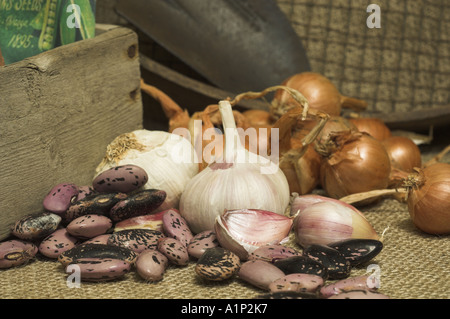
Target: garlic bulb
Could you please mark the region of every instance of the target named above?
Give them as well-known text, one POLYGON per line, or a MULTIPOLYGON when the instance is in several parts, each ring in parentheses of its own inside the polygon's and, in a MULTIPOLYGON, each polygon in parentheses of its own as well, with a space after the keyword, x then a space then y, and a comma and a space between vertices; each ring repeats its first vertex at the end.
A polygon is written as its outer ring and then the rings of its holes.
POLYGON ((178 208, 180 197, 187 183, 192 177, 198 173, 198 164, 195 160, 195 152, 190 142, 179 135, 161 131, 137 130, 132 132, 123 134, 115 138, 107 147, 106 154, 103 160, 96 169, 97 175, 108 169, 119 165, 132 164, 136 165, 144 169, 148 175, 148 182, 144 185, 144 189, 157 189, 164 190, 167 194, 166 201, 154 212, 165 210, 171 208, 178 208))
POLYGON ((225 136, 225 146, 219 157, 211 164, 189 181, 180 199, 180 213, 185 218, 191 229, 195 233, 207 230, 213 230, 216 217, 226 210, 244 209, 248 208, 265 210, 280 214, 284 214, 289 202, 290 195, 287 180, 284 174, 275 163, 264 157, 246 150, 242 145, 236 127, 231 105, 228 101, 221 101, 219 105, 225 136))

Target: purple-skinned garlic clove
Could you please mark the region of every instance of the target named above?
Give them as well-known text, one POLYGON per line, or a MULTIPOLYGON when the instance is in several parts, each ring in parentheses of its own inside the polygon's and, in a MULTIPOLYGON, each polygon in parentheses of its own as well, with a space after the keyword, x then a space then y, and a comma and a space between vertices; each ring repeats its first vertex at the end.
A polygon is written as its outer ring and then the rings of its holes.
POLYGON ((288 240, 289 233, 291 229, 293 221, 291 218, 268 211, 255 209, 241 209, 237 210, 228 210, 216 218, 215 225, 215 232, 218 240, 221 246, 233 252, 239 256, 241 260, 247 260, 250 253, 262 246, 270 244, 281 244, 288 240))

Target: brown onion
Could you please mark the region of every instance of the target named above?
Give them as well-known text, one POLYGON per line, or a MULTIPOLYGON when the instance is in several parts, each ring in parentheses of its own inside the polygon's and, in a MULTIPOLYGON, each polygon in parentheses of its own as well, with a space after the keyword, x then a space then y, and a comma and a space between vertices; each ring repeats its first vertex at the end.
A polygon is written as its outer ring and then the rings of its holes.
POLYGON ((379 141, 367 134, 362 132, 349 131, 331 134, 328 141, 317 145, 317 149, 320 154, 324 156, 321 166, 320 175, 321 185, 330 197, 339 198, 353 194, 379 189, 384 189, 388 186, 390 173, 391 169, 389 157, 384 147, 379 141))
POLYGON ((414 168, 420 168, 422 164, 421 153, 419 148, 410 138, 402 136, 392 136, 382 141, 383 146, 385 147, 387 151, 391 161, 391 167, 397 169, 407 172, 412 172, 414 168))
POLYGON ((309 193, 319 186, 320 180, 320 168, 321 158, 320 156, 311 145, 308 145, 305 153, 297 161, 296 166, 294 163, 287 161, 282 161, 279 165, 280 169, 282 170, 286 177, 289 185, 290 193, 296 193, 301 195, 309 193))
MULTIPOLYGON (((343 106, 356 109, 364 109, 368 104, 364 101, 363 101, 341 95, 336 86, 327 78, 319 73, 309 72, 302 72, 294 75, 286 79, 282 84, 283 85, 294 89, 302 93, 308 101, 310 109, 314 110, 319 110, 330 115, 340 115, 343 106)), ((282 114, 285 109, 289 107, 293 102, 292 98, 283 91, 277 91, 272 101, 272 106, 274 110, 274 113, 282 114)))
POLYGON ((426 233, 443 235, 444 234, 450 234, 450 164, 444 163, 436 163, 422 169, 418 169, 410 175, 405 183, 409 190, 407 201, 409 213, 415 226, 426 233))
POLYGON ((360 132, 365 132, 377 139, 381 141, 387 138, 393 136, 390 130, 385 123, 381 120, 377 118, 353 118, 348 120, 355 125, 360 132))

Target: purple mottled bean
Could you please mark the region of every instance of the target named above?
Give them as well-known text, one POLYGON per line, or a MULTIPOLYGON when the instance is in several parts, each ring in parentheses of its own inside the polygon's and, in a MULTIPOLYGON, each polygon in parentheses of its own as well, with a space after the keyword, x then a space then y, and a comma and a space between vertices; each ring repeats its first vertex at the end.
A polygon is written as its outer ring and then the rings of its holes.
POLYGON ((171 263, 178 266, 186 266, 189 261, 189 255, 186 247, 182 243, 175 239, 170 237, 163 237, 158 242, 158 249, 162 254, 166 256, 171 263))
POLYGON ((162 232, 156 230, 144 229, 128 229, 113 233, 109 237, 108 244, 117 246, 127 248, 137 253, 140 253, 146 250, 156 250, 158 246, 158 241, 165 236, 162 232))
POLYGON ((106 233, 113 228, 113 223, 110 218, 105 216, 92 214, 81 216, 71 221, 67 226, 67 230, 71 235, 81 239, 87 239, 92 238, 106 233))
POLYGON ((274 281, 285 276, 285 273, 273 264, 269 262, 261 260, 251 260, 243 263, 240 268, 238 274, 239 278, 251 284, 252 285, 265 290, 269 290, 269 285, 274 281))
POLYGON ((44 198, 43 203, 43 207, 48 211, 52 212, 56 214, 63 214, 69 207, 74 200, 76 200, 79 193, 79 189, 75 184, 69 183, 60 183, 62 184, 55 185, 44 198))
POLYGON ((70 264, 66 268, 66 273, 72 274, 77 271, 80 276, 81 281, 96 282, 100 282, 107 281, 116 280, 122 277, 129 272, 131 268, 131 264, 127 262, 120 259, 106 258, 97 258, 94 257, 90 258, 81 258, 70 264))
POLYGON ((350 291, 346 291, 338 294, 334 295, 326 299, 391 299, 388 296, 378 292, 366 290, 354 290, 350 291))
POLYGON ((225 280, 230 278, 237 273, 239 269, 241 264, 240 260, 238 256, 232 252, 221 247, 208 248, 196 263, 195 272, 201 277, 207 280, 216 281, 220 281, 225 280))
POLYGON ((167 194, 164 190, 147 189, 138 192, 131 195, 127 198, 119 202, 112 207, 109 212, 109 216, 114 222, 118 222, 132 217, 145 215, 150 213, 160 206, 165 201, 167 194))
POLYGON ((49 258, 56 259, 62 253, 74 247, 81 242, 79 239, 69 234, 66 228, 62 228, 57 230, 43 239, 39 245, 39 252, 43 255, 49 258))
POLYGON ((63 220, 65 223, 69 223, 73 220, 81 216, 92 214, 103 215, 107 216, 110 212, 111 208, 119 202, 126 199, 128 196, 123 193, 112 193, 108 194, 94 194, 90 196, 84 198, 72 204, 63 215, 63 220))
POLYGON ((38 251, 38 249, 36 245, 32 243, 21 240, 14 239, 6 241, 0 243, 0 269, 10 268, 24 264, 34 258, 38 251))
POLYGON ((95 190, 99 192, 108 193, 118 192, 127 193, 133 192, 146 184, 148 180, 148 176, 145 170, 138 166, 129 164, 114 167, 102 172, 94 178, 93 183, 92 183, 95 190))
POLYGON ((327 268, 328 278, 331 279, 339 279, 346 278, 350 275, 351 269, 351 265, 349 261, 345 257, 345 256, 335 249, 325 245, 316 244, 312 244, 303 250, 303 255, 308 257, 321 263, 327 268))
POLYGON ((83 243, 72 248, 62 253, 58 256, 58 260, 63 266, 67 266, 68 264, 72 263, 81 258, 101 258, 120 259, 131 264, 134 263, 138 255, 138 254, 130 249, 122 247, 103 244, 83 243))
POLYGON ((138 257, 135 263, 136 270, 140 277, 149 282, 154 282, 162 280, 164 274, 169 264, 167 257, 160 252, 155 250, 148 250, 141 253, 138 257))
POLYGON ((306 273, 321 276, 324 280, 328 279, 328 272, 326 267, 321 263, 315 260, 303 255, 299 256, 294 256, 282 259, 276 260, 273 264, 277 267, 281 269, 285 274, 298 273, 306 273))
POLYGON ((308 274, 294 273, 285 276, 270 283, 268 288, 272 292, 279 292, 283 291, 285 292, 289 291, 300 292, 315 292, 325 283, 322 277, 316 275, 308 274))
POLYGON ((176 209, 170 209, 165 211, 162 218, 163 225, 163 229, 166 235, 170 237, 174 238, 181 242, 186 248, 192 239, 193 235, 187 224, 186 220, 184 219, 176 209))
POLYGON ((207 230, 209 231, 204 231, 195 235, 191 240, 187 248, 189 255, 195 258, 199 259, 207 249, 212 248, 220 246, 215 233, 215 232, 211 230, 207 230))
POLYGON ((249 256, 248 260, 257 260, 257 259, 266 261, 270 262, 274 262, 276 260, 294 256, 300 255, 300 252, 292 248, 277 244, 273 245, 268 245, 262 246, 253 251, 249 256))
POLYGON ((372 239, 360 239, 352 238, 332 243, 327 245, 339 251, 350 263, 353 266, 369 262, 369 261, 377 256, 381 251, 383 247, 383 243, 381 241, 372 239))
POLYGON ((33 214, 25 216, 16 221, 12 228, 11 233, 16 237, 25 240, 36 240, 41 239, 47 236, 55 231, 58 227, 62 219, 59 215, 53 213, 47 212, 43 212, 41 213, 33 214))
POLYGON ((83 186, 78 186, 79 192, 76 200, 79 201, 87 197, 88 197, 99 194, 92 188, 94 187, 87 185, 83 186))
POLYGON ((353 290, 374 290, 378 289, 370 282, 370 277, 365 275, 360 275, 362 276, 357 276, 344 279, 329 284, 324 286, 320 289, 320 293, 323 297, 327 298, 342 292, 353 290))
POLYGON ((88 243, 97 244, 103 244, 107 245, 108 243, 109 238, 111 234, 103 234, 87 240, 82 243, 85 244, 90 244, 88 243))

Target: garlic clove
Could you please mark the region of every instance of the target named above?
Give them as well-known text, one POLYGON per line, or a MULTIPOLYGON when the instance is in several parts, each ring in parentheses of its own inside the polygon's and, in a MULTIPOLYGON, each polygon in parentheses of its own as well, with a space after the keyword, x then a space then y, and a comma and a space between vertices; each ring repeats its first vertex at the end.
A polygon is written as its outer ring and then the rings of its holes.
POLYGON ((232 252, 238 256, 240 260, 247 260, 249 256, 249 252, 235 239, 230 235, 220 216, 216 216, 216 221, 214 227, 214 231, 216 234, 217 239, 221 247, 222 247, 232 252))
POLYGON ((293 219, 285 216, 268 211, 255 209, 240 209, 236 210, 227 210, 222 214, 216 218, 215 225, 215 230, 217 238, 221 246, 233 252, 239 256, 241 260, 247 260, 250 253, 262 246, 267 245, 280 244, 287 240, 293 223, 293 219))
POLYGON ((339 199, 336 199, 329 197, 313 194, 303 195, 299 195, 294 192, 291 198, 290 216, 294 217, 300 211, 308 207, 313 204, 321 202, 332 202, 346 207, 354 211, 358 214, 362 214, 357 208, 339 199))
POLYGON ((323 201, 312 204, 305 208, 299 211, 294 219, 293 227, 296 241, 300 246, 305 247, 312 244, 321 244, 326 245, 336 241, 353 238, 366 239, 374 239, 379 240, 379 237, 373 227, 367 220, 364 215, 350 205, 329 200, 331 201, 323 201))

